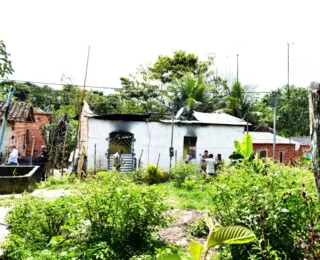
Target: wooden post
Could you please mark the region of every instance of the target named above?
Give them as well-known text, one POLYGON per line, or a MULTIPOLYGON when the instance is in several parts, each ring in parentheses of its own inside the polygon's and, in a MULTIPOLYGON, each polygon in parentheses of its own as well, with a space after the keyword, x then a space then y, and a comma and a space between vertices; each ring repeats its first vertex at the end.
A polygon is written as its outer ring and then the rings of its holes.
POLYGON ((158 169, 160 157, 161 154, 159 153, 157 163, 156 172, 156 174, 158 169))
POLYGON ((34 146, 35 142, 35 138, 36 137, 32 136, 32 148, 31 152, 30 165, 32 165, 33 160, 34 146))
POLYGON ((316 187, 319 201, 320 199, 320 83, 312 82, 310 86, 309 93, 309 109, 310 127, 311 143, 312 155, 312 159, 313 169, 316 187))
POLYGON ((175 150, 175 167, 177 164, 177 150, 175 150))
POLYGON ((62 160, 61 173, 61 177, 62 177, 64 172, 65 158, 65 153, 67 138, 68 132, 68 128, 66 128, 66 131, 64 139, 63 147, 62 160))
POLYGON ((140 168, 141 164, 141 160, 143 153, 143 149, 142 149, 139 159, 138 164, 138 168, 140 168))
POLYGON ((96 143, 94 146, 94 174, 96 174, 96 143))

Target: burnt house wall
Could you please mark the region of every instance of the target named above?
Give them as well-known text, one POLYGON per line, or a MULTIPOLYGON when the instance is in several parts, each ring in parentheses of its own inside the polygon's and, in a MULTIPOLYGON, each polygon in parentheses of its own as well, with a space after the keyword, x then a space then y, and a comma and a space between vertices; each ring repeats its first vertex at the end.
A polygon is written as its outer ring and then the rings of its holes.
MULTIPOLYGON (((141 167, 144 167, 150 163, 157 164, 157 160, 160 153, 159 166, 168 172, 170 162, 169 151, 171 140, 171 124, 159 122, 144 122, 100 119, 92 118, 88 118, 88 146, 87 150, 88 158, 88 169, 94 168, 94 147, 96 143, 96 164, 98 169, 108 169, 107 157, 109 146, 110 133, 117 132, 126 132, 134 135, 134 139, 133 152, 137 162, 141 155, 141 167)), ((189 124, 191 125, 181 124, 175 124, 174 128, 173 143, 174 150, 177 150, 177 161, 183 161, 184 141, 184 137, 188 136, 197 137, 196 148, 196 162, 200 164, 200 159, 198 155, 207 150, 215 155, 222 154, 222 159, 227 159, 234 149, 234 139, 241 140, 243 136, 244 126, 205 125, 189 124)))

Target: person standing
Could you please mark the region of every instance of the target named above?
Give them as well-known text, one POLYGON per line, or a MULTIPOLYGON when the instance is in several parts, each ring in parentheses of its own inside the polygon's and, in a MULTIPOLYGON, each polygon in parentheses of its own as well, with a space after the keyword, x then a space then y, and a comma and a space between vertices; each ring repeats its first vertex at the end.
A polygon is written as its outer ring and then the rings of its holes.
POLYGON ((43 146, 42 144, 41 149, 39 160, 41 176, 41 181, 44 181, 46 178, 46 165, 49 159, 49 151, 48 153, 47 148, 44 144, 43 146))
POLYGON ((115 155, 114 153, 113 160, 113 169, 119 172, 120 172, 121 164, 121 155, 123 154, 123 150, 119 150, 115 155))
POLYGON ((210 175, 210 176, 214 176, 215 170, 214 171, 215 164, 215 160, 213 154, 209 154, 208 158, 205 159, 206 163, 206 173, 210 175))
POLYGON ((201 157, 201 170, 205 172, 206 172, 206 169, 207 163, 205 159, 209 158, 208 152, 209 151, 205 150, 203 155, 201 157))
POLYGON ((191 161, 192 157, 190 148, 189 147, 188 152, 185 159, 185 163, 187 164, 191 161))
POLYGON ((18 160, 19 154, 15 146, 11 145, 13 146, 10 146, 10 152, 8 160, 8 163, 6 164, 11 165, 18 165, 18 160))

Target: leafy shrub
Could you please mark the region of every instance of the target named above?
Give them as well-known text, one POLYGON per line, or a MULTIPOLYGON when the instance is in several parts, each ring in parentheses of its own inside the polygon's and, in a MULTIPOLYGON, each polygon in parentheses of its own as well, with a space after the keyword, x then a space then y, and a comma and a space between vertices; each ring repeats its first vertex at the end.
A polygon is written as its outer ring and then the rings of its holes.
POLYGON ((204 219, 203 218, 196 220, 188 229, 188 230, 192 236, 197 237, 203 237, 208 235, 209 233, 209 229, 204 219))
POLYGON ((249 255, 254 259, 273 259, 277 255, 279 259, 303 259, 305 255, 310 255, 316 258, 315 247, 315 231, 319 222, 318 216, 319 204, 315 191, 314 182, 312 173, 305 169, 288 167, 283 165, 270 164, 266 170, 266 174, 257 174, 253 163, 246 162, 237 164, 235 166, 223 168, 215 181, 210 184, 210 194, 212 198, 214 212, 217 218, 223 225, 240 224, 251 227, 254 231, 258 238, 256 245, 236 246, 232 246, 231 251, 234 259, 248 259, 249 255), (308 230, 308 226, 314 228, 314 232, 308 230))
POLYGON ((138 168, 133 171, 128 173, 128 177, 133 181, 138 183, 143 182, 144 176, 144 170, 140 168, 138 168))
POLYGON ((202 178, 199 166, 193 163, 186 164, 183 162, 179 163, 179 164, 172 168, 170 178, 175 182, 178 187, 181 187, 183 183, 187 180, 199 180, 202 178))
POLYGON ((146 252, 151 253, 156 241, 154 234, 162 226, 166 224, 163 213, 166 209, 163 203, 163 197, 154 187, 136 186, 131 183, 122 175, 113 173, 102 173, 97 175, 97 180, 91 180, 84 183, 80 183, 75 196, 62 197, 52 202, 28 196, 21 201, 16 203, 7 218, 10 228, 10 234, 7 238, 4 247, 5 255, 10 259, 127 259, 135 255, 141 255, 146 252))
POLYGON ((164 182, 167 178, 167 176, 160 167, 155 166, 157 165, 149 164, 146 168, 144 172, 143 178, 144 182, 148 183, 149 184, 154 184, 164 182))

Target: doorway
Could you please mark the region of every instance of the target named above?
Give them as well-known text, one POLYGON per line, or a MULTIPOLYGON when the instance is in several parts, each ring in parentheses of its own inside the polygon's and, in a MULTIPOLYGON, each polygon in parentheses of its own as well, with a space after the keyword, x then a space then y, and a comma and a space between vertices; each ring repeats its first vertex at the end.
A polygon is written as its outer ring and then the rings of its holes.
POLYGON ((132 133, 124 132, 113 132, 109 134, 109 139, 108 160, 108 170, 112 171, 113 167, 113 158, 114 154, 121 150, 123 151, 123 154, 121 155, 121 159, 123 163, 123 166, 121 166, 120 171, 123 172, 129 172, 133 170, 134 162, 134 155, 133 150, 134 136, 132 133))
POLYGON ((192 156, 192 159, 196 159, 196 149, 197 137, 189 136, 184 136, 183 151, 183 158, 185 158, 188 153, 189 148, 192 156))

